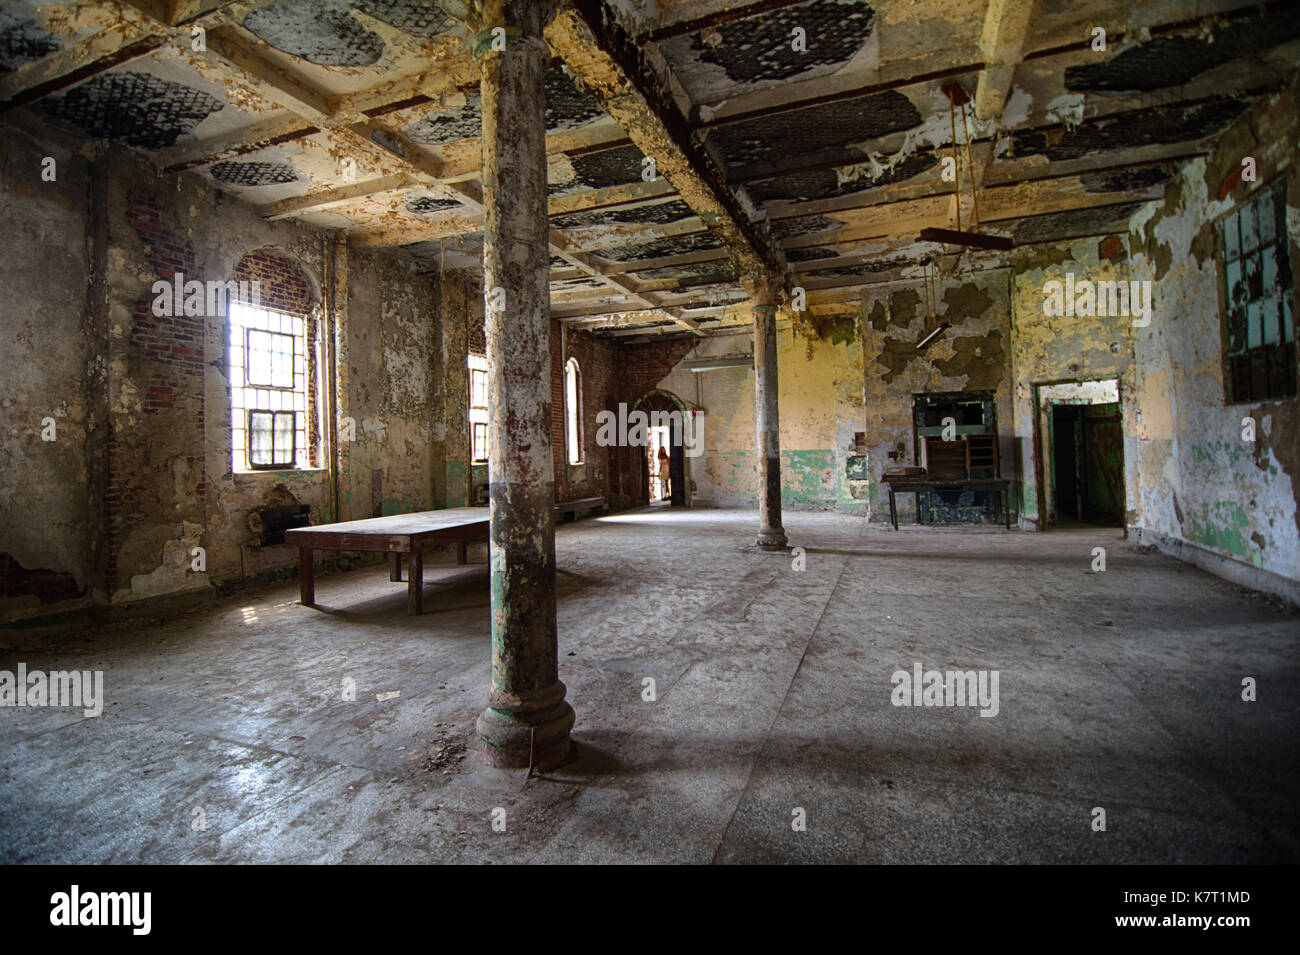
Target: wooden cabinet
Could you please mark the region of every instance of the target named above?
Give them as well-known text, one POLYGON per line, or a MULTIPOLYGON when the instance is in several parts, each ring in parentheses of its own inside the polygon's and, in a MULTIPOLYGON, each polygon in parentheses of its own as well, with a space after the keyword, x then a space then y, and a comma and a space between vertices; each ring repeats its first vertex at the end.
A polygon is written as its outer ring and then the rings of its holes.
POLYGON ((927 472, 932 481, 958 481, 985 478, 997 478, 999 473, 998 438, 997 434, 964 435, 945 442, 941 437, 925 436, 925 445, 927 472))

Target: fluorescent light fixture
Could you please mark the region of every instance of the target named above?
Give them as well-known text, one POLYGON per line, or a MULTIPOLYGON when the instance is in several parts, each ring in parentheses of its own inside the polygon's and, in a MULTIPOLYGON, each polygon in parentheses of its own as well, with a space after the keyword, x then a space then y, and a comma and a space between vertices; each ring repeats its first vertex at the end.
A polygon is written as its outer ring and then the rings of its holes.
POLYGON ((922 339, 915 347, 918 351, 926 348, 943 333, 946 329, 950 327, 950 324, 945 322, 939 325, 922 339))
POLYGON ((755 358, 750 354, 731 354, 714 357, 701 357, 685 359, 682 364, 688 370, 694 372, 702 372, 744 366, 753 367, 755 358))

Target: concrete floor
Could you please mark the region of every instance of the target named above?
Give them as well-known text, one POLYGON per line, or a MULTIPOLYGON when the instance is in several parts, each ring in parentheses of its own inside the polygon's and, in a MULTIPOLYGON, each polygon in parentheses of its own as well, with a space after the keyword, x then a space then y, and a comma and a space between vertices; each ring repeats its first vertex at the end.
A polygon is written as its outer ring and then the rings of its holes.
POLYGON ((485 567, 428 566, 425 615, 405 615, 405 590, 377 566, 318 579, 317 598, 329 612, 298 607, 294 582, 239 593, 157 625, 125 622, 93 633, 27 629, 0 634, 0 669, 103 669, 108 703, 99 719, 68 710, 1 709, 0 861, 9 862, 1082 862, 1298 862, 1300 849, 1295 807, 1300 790, 1300 617, 1193 568, 1126 543, 1112 530, 1028 534, 992 528, 904 528, 900 533, 837 514, 787 514, 791 542, 806 549, 806 571, 753 547, 756 512, 654 509, 569 524, 558 530, 560 669, 576 712, 580 759, 543 780, 480 766, 473 730, 489 678, 488 583, 485 567), (999 670, 1000 712, 990 719, 971 709, 893 707, 891 673, 925 667, 999 670), (1240 701, 1242 676, 1258 679, 1258 703, 1240 701), (1107 547, 1107 571, 1091 573, 1092 547, 1107 547), (1093 807, 1106 809, 1107 831, 1092 832, 1093 807), (806 810, 806 831, 791 830, 794 808, 806 810), (656 680, 657 701, 642 700, 644 678, 656 680), (356 702, 341 699, 344 678, 356 681, 356 702), (506 809, 504 833, 491 828, 494 808, 506 809))

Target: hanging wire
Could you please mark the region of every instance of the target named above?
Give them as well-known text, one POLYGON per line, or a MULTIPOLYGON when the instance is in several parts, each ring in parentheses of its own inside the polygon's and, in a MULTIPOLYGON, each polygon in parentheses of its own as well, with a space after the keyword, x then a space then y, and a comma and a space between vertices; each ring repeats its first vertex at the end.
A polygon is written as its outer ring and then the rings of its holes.
POLYGON ((952 93, 948 93, 950 108, 950 123, 952 131, 952 149, 954 164, 954 192, 956 203, 956 230, 961 232, 961 211, 959 161, 958 147, 955 126, 955 107, 952 93))
POLYGON ((976 186, 974 180, 974 167, 971 149, 971 136, 968 118, 967 103, 963 103, 962 108, 966 142, 966 150, 968 166, 968 174, 972 199, 975 231, 979 232, 980 222, 976 186))

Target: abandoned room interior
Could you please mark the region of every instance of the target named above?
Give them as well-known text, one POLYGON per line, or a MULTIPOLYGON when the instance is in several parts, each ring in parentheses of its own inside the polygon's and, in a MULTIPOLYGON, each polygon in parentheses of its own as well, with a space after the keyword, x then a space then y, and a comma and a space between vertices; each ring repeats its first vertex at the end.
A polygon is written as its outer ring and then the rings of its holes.
POLYGON ((1300 256, 1300 6, 1224 0, 199 0, 42 3, 0 2, 3 345, 0 367, 0 859, 6 862, 691 862, 1258 863, 1299 861, 1300 416, 1293 270, 1300 256))

